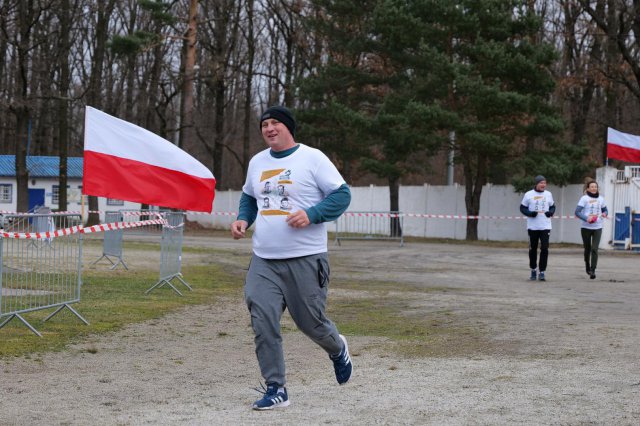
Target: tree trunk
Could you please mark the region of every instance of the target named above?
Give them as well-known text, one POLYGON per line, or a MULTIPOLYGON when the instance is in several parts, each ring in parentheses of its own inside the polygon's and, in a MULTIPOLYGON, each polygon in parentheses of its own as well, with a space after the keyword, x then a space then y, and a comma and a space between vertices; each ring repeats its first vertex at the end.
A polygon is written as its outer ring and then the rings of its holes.
POLYGON ((29 95, 29 79, 30 71, 29 46, 31 38, 32 16, 31 4, 26 2, 19 2, 18 25, 19 39, 17 45, 17 63, 15 80, 16 84, 16 91, 14 103, 10 108, 16 117, 15 152, 15 165, 17 193, 17 212, 27 212, 29 207, 28 178, 27 161, 30 124, 31 117, 29 95))
MULTIPOLYGON (((253 72, 255 52, 255 45, 253 21, 254 17, 254 0, 248 0, 246 4, 247 22, 247 67, 245 93, 244 106, 244 118, 243 141, 242 157, 243 177, 246 175, 250 158, 250 143, 252 123, 253 123, 252 94, 253 72)), ((213 172, 218 172, 215 168, 213 172)))
POLYGON ((69 0, 62 0, 60 6, 60 11, 59 15, 60 25, 59 55, 60 61, 60 90, 58 104, 58 132, 59 176, 58 211, 67 211, 67 189, 68 169, 67 165, 68 153, 69 125, 69 116, 68 93, 70 85, 69 55, 70 47, 70 29, 71 13, 69 0))
MULTIPOLYGON (((399 177, 395 176, 389 176, 388 180, 390 195, 390 212, 399 212, 399 189, 400 181, 399 177)), ((402 237, 402 230, 401 221, 399 217, 390 217, 390 237, 402 237)))
MULTIPOLYGON (((478 153, 477 157, 477 163, 475 171, 470 160, 465 160, 463 168, 465 180, 465 198, 466 212, 468 216, 475 216, 479 215, 482 190, 487 181, 487 159, 478 153)), ((478 219, 467 219, 466 236, 466 240, 473 241, 478 240, 478 219)), ((465 155, 463 158, 467 158, 465 155)))
MULTIPOLYGON (((98 11, 98 16, 95 33, 95 46, 94 55, 92 59, 92 65, 87 96, 87 105, 99 108, 102 106, 102 89, 103 67, 106 52, 108 36, 108 25, 116 0, 111 0, 107 3, 101 1, 96 4, 98 11)), ((98 210, 99 206, 97 196, 90 195, 88 198, 88 207, 90 211, 86 225, 91 226, 100 223, 98 210)))
MULTIPOLYGON (((612 70, 619 66, 619 52, 616 40, 619 26, 618 25, 616 9, 616 0, 607 0, 608 5, 607 16, 607 24, 606 65, 608 75, 614 75, 612 70)), ((602 133, 606 135, 606 127, 618 127, 618 117, 617 110, 618 106, 617 91, 617 85, 613 81, 607 85, 605 90, 606 96, 606 122, 602 133)), ((602 138, 603 144, 602 148, 603 158, 606 162, 607 154, 607 138, 602 138)))
POLYGON ((194 92, 193 88, 196 57, 197 12, 198 4, 198 0, 190 0, 188 24, 188 28, 184 38, 182 66, 182 84, 180 110, 179 146, 183 149, 190 150, 194 141, 192 136, 194 128, 193 116, 194 104, 194 92))
MULTIPOLYGON (((7 70, 7 66, 9 61, 9 57, 8 40, 6 37, 0 37, 0 83, 5 83, 5 73, 7 70)), ((12 146, 14 142, 8 136, 8 130, 7 126, 1 126, 4 127, 0 129, 0 148, 5 152, 10 152, 13 148, 12 146)), ((9 18, 8 17, 0 16, 0 23, 3 28, 6 25, 4 20, 9 18)))
POLYGON ((235 33, 231 32, 231 36, 229 32, 232 13, 232 2, 226 3, 219 2, 215 7, 215 15, 218 19, 214 28, 212 53, 213 57, 213 78, 211 82, 215 105, 214 110, 214 126, 213 163, 213 170, 216 176, 216 187, 223 189, 227 189, 227 180, 222 170, 224 162, 225 134, 226 103, 227 89, 226 77, 229 64, 227 58, 230 47, 235 42, 235 33))
POLYGON ((214 123, 215 129, 215 139, 213 153, 213 169, 216 174, 216 178, 217 186, 224 189, 226 180, 221 172, 223 162, 224 146, 224 135, 225 101, 225 95, 226 87, 224 79, 224 73, 220 73, 215 84, 215 119, 214 123))
POLYGON ((14 112, 16 116, 15 158, 16 179, 17 193, 17 212, 27 212, 29 209, 29 195, 28 186, 29 176, 27 166, 27 150, 29 134, 30 111, 27 106, 17 108, 14 112))
POLYGON ((167 139, 166 128, 158 124, 159 120, 157 119, 158 109, 158 93, 157 89, 160 84, 160 80, 163 62, 163 55, 162 46, 159 44, 154 47, 154 62, 150 74, 148 87, 143 96, 143 109, 142 114, 144 114, 142 120, 146 128, 154 132, 167 139))

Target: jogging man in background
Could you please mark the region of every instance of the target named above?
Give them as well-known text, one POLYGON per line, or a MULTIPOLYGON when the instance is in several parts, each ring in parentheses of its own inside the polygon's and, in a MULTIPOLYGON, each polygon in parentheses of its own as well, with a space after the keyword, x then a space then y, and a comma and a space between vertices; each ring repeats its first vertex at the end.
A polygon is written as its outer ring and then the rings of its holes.
POLYGON ((345 383, 351 378, 352 364, 346 340, 338 331, 334 323, 326 317, 325 311, 329 282, 329 266, 327 248, 327 232, 324 222, 336 220, 347 208, 351 199, 351 193, 346 183, 330 160, 320 151, 294 141, 296 125, 292 112, 281 106, 272 106, 262 113, 260 124, 262 136, 269 148, 254 155, 250 162, 239 206, 238 219, 230 225, 233 239, 245 238, 246 230, 255 222, 253 237, 253 253, 245 283, 245 300, 251 315, 257 358, 266 386, 263 397, 253 404, 253 409, 264 410, 288 406, 290 402, 286 387, 285 365, 280 324, 282 313, 287 309, 298 328, 326 351, 333 363, 336 379, 340 385, 345 383))
POLYGON ((527 216, 527 226, 529 238, 529 265, 531 270, 530 277, 532 281, 539 279, 541 282, 546 280, 545 273, 547 266, 550 231, 552 229, 551 218, 555 212, 556 208, 551 192, 546 190, 547 182, 545 176, 537 175, 534 180, 535 184, 533 189, 525 193, 520 206, 521 213, 527 216), (539 241, 540 243, 540 250, 539 263, 537 253, 539 241))

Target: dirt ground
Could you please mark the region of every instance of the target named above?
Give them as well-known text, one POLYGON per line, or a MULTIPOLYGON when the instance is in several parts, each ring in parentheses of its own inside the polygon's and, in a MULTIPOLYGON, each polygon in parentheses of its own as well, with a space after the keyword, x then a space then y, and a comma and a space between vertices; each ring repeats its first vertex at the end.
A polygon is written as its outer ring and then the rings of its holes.
MULTIPOLYGON (((583 271, 580 248, 552 248, 547 282, 529 282, 526 249, 456 244, 410 243, 401 248, 392 242, 350 241, 338 247, 331 242, 332 286, 330 301, 347 295, 336 283, 348 279, 397 282, 399 286, 425 286, 435 290, 415 293, 411 308, 425 314, 447 310, 482 329, 492 350, 465 355, 406 358, 387 351, 388 340, 348 334, 354 365, 353 379, 345 386, 336 385, 331 365, 325 354, 298 331, 284 334, 291 406, 265 413, 252 411, 249 406, 259 395, 251 389, 260 382, 247 311, 241 299, 208 306, 191 307, 154 321, 133 325, 117 333, 90 338, 59 353, 47 353, 37 360, 25 359, 0 360, 0 425, 20 425, 261 424, 424 424, 435 425, 556 424, 569 425, 595 424, 640 425, 640 254, 602 252, 597 279, 591 281, 583 271)), ((229 253, 214 260, 242 273, 247 257, 251 242, 211 236, 186 238, 185 245, 214 247, 229 253)), ((186 263, 212 260, 187 253, 182 260, 186 263)))

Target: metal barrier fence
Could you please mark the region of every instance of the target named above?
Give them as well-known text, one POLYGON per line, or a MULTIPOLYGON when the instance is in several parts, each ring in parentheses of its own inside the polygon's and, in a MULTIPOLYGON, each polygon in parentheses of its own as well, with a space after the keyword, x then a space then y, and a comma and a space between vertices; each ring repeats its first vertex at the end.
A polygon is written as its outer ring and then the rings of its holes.
MULTIPOLYGON (((149 209, 145 210, 131 210, 123 209, 118 211, 122 214, 121 222, 129 223, 147 220, 162 219, 167 211, 165 210, 153 210, 149 209)), ((156 225, 150 225, 127 230, 127 235, 142 235, 159 236, 163 231, 163 227, 160 223, 156 225)), ((108 224, 110 222, 105 219, 108 224)))
MULTIPOLYGON (((106 258, 112 265, 110 269, 114 269, 121 263, 126 270, 129 270, 123 259, 123 228, 118 229, 108 230, 104 232, 103 247, 103 252, 101 257, 94 261, 91 265, 94 265, 104 258, 106 258), (112 259, 112 258, 118 259, 116 263, 112 259)), ((105 212, 105 223, 123 222, 123 216, 121 212, 115 211, 105 212)))
POLYGON ((401 212, 370 212, 361 211, 357 212, 347 212, 340 216, 336 222, 336 228, 335 241, 339 245, 342 240, 360 240, 364 239, 385 240, 396 240, 400 242, 400 246, 404 245, 403 232, 403 221, 404 217, 401 212))
POLYGON ((81 216, 76 214, 59 215, 43 214, 33 214, 23 215, 3 215, 2 226, 5 233, 9 233, 10 237, 0 236, 0 329, 16 318, 38 336, 42 336, 22 315, 29 312, 53 308, 58 308, 42 321, 48 320, 65 308, 69 310, 84 323, 89 323, 69 305, 80 301, 82 240, 82 234, 78 232, 67 234, 54 238, 49 234, 57 229, 64 229, 81 226, 82 221, 81 216), (35 236, 26 233, 43 233, 35 236))
POLYGON ((163 226, 162 233, 161 248, 160 271, 160 280, 148 289, 145 293, 146 294, 157 288, 167 285, 173 289, 178 295, 183 295, 171 282, 173 279, 177 279, 191 291, 190 285, 183 280, 181 272, 181 266, 184 224, 185 216, 184 212, 164 212, 164 219, 168 222, 163 226))

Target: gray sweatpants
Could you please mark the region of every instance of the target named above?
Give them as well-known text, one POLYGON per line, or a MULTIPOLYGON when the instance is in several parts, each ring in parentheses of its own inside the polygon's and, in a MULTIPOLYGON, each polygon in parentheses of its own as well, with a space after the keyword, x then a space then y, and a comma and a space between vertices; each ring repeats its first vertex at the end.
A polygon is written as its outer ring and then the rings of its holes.
POLYGON ((325 350, 329 355, 338 354, 341 350, 343 345, 335 324, 325 316, 325 311, 329 280, 329 266, 327 253, 280 260, 263 259, 253 254, 245 284, 245 300, 251 315, 251 322, 255 335, 256 353, 262 375, 266 383, 274 383, 282 386, 286 383, 284 357, 280 327, 281 316, 286 308, 299 329, 325 350))

